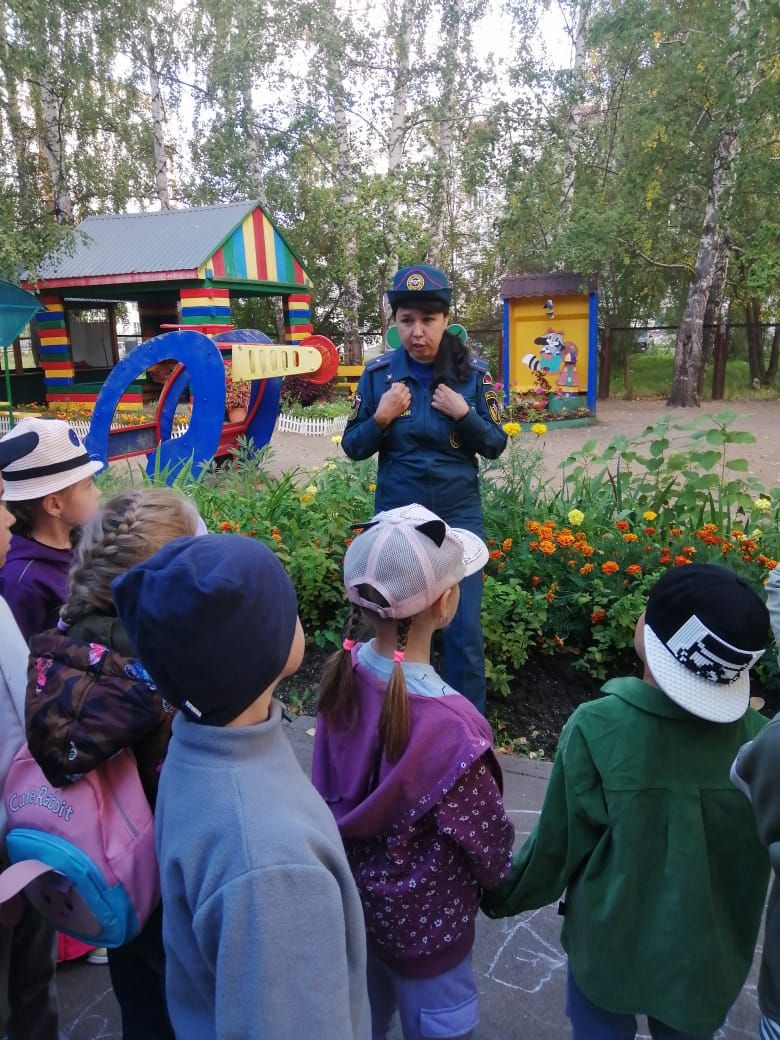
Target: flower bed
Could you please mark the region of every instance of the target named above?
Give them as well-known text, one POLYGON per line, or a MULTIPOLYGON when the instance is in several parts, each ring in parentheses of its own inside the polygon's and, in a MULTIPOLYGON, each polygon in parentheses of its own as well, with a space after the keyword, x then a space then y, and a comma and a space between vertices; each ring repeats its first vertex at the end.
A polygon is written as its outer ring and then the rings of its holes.
MULTIPOLYGON (((483 502, 490 560, 485 574, 483 620, 491 717, 506 747, 550 753, 562 721, 579 701, 595 695, 603 679, 636 667, 633 646, 634 627, 650 587, 666 569, 695 561, 723 563, 743 576, 759 591, 780 553, 780 488, 766 493, 735 452, 753 436, 733 428, 734 416, 727 412, 680 427, 665 418, 634 441, 618 436, 602 451, 592 439, 565 460, 555 481, 542 469, 545 424, 537 424, 536 437, 515 439, 501 459, 482 466, 483 502)), ((375 464, 333 460, 309 471, 295 470, 276 478, 267 470, 267 450, 252 458, 244 454, 228 465, 208 472, 191 490, 210 529, 242 533, 265 541, 286 565, 298 590, 300 611, 310 645, 326 648, 338 645, 347 608, 341 585, 341 567, 352 524, 371 517, 375 487, 375 464)), ((771 647, 755 670, 767 707, 776 707, 779 689, 776 650, 771 647)))

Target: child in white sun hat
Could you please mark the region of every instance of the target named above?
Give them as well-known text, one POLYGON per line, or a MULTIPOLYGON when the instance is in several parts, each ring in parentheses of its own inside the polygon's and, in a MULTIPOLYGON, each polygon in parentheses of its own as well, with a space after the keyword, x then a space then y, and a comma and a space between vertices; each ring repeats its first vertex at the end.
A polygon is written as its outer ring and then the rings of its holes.
POLYGON ((0 572, 0 592, 7 601, 26 640, 35 634, 56 626, 60 608, 66 599, 68 573, 73 562, 73 534, 97 512, 100 497, 93 478, 103 464, 91 459, 75 431, 63 420, 31 418, 22 421, 0 440, 0 465, 5 491, 5 500, 15 519, 12 542, 5 565, 0 572))
POLYGON ((572 1040, 629 1040, 636 1035, 638 1014, 646 1014, 653 1040, 709 1040, 722 1025, 750 970, 766 892, 769 859, 757 836, 750 807, 729 781, 729 769, 739 747, 760 731, 767 721, 750 707, 750 670, 764 652, 769 632, 768 612, 758 593, 726 567, 688 564, 668 571, 650 591, 646 609, 636 625, 635 648, 643 667, 643 677, 612 679, 603 687, 604 697, 578 707, 563 730, 538 825, 515 856, 510 878, 483 900, 483 908, 492 918, 509 916, 554 902, 564 894, 562 943, 568 954, 567 1014, 572 1022, 572 1040))
POLYGON ((313 782, 334 813, 363 902, 368 941, 368 983, 374 1040, 387 1038, 397 1008, 405 1039, 471 1037, 478 1023, 478 991, 471 960, 475 921, 482 889, 497 886, 509 869, 514 830, 501 804, 502 779, 487 721, 469 701, 447 685, 430 664, 431 635, 448 624, 457 609, 460 580, 484 567, 488 548, 470 531, 452 529, 439 517, 417 504, 378 513, 351 542, 344 561, 344 588, 353 608, 345 629, 342 650, 330 661, 322 680, 313 759, 313 782), (368 644, 356 642, 361 620, 370 624, 375 636, 368 644))

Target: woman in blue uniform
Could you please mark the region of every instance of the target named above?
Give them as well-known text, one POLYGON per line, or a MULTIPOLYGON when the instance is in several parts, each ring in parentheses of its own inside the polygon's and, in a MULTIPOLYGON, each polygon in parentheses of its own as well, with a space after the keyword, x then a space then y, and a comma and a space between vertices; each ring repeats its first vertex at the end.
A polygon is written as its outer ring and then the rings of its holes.
MULTIPOLYGON (((452 290, 443 272, 426 264, 399 269, 387 294, 402 346, 369 362, 360 380, 342 442, 346 454, 357 461, 378 453, 378 473, 375 506, 378 511, 418 502, 439 515, 451 526, 463 527, 483 537, 483 525, 476 455, 497 459, 506 446, 497 396, 485 360, 472 357, 461 339, 447 331, 452 290)), ((461 582, 461 599, 455 618, 443 634, 444 674, 447 683, 485 712, 484 654, 480 620, 483 575, 479 572, 461 582)))

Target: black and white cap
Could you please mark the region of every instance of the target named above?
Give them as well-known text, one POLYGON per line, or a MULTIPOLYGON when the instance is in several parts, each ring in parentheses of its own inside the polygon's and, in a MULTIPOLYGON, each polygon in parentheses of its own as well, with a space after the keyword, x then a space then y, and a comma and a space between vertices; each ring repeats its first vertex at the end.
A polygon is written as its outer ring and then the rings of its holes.
POLYGON ((750 695, 750 670, 764 653, 769 633, 769 615, 765 605, 757 593, 742 579, 725 567, 694 564, 669 570, 651 590, 645 612, 644 645, 646 662, 657 683, 670 699, 700 718, 724 723, 738 720, 747 709, 750 695))
POLYGON ((104 464, 91 458, 75 431, 63 420, 31 417, 23 420, 0 440, 0 468, 4 484, 4 497, 6 501, 29 501, 60 491, 101 470, 104 464))

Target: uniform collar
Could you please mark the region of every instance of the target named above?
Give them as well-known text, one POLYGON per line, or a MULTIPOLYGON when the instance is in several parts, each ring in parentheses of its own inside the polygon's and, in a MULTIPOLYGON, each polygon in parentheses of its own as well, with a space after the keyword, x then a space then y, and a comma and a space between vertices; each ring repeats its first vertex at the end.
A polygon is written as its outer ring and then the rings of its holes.
POLYGON ((676 719, 688 719, 696 717, 675 703, 660 689, 650 685, 635 677, 622 677, 610 680, 602 686, 602 692, 615 695, 635 707, 654 715, 676 719))

